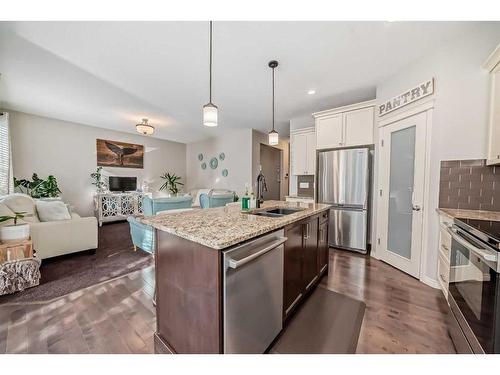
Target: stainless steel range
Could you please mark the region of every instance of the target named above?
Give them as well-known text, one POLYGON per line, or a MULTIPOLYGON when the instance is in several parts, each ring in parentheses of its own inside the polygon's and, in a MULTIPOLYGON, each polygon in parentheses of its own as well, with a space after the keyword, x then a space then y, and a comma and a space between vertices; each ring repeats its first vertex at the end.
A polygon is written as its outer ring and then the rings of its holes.
POLYGON ((452 237, 450 264, 449 293, 450 315, 450 332, 458 352, 463 353, 500 353, 500 285, 499 280, 500 222, 468 219, 455 219, 453 226, 448 229, 452 237))

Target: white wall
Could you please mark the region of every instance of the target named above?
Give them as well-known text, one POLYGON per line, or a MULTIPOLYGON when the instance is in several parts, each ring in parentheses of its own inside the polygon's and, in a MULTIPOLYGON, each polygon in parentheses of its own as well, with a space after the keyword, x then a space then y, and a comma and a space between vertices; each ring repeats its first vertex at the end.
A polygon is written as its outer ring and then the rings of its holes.
POLYGON ((311 113, 307 115, 290 119, 290 131, 292 131, 315 126, 314 118, 313 117, 311 113))
POLYGON ((189 190, 199 188, 210 188, 229 189, 235 191, 241 196, 245 191, 245 184, 252 184, 252 129, 239 129, 237 130, 226 130, 223 136, 210 138, 202 141, 187 144, 186 151, 186 162, 188 179, 187 186, 189 190), (209 162, 212 157, 218 157, 218 167, 214 170, 210 168, 209 162), (201 167, 202 161, 198 161, 198 154, 203 153, 203 161, 208 165, 204 171, 201 167), (228 174, 227 178, 222 176, 222 169, 228 169, 228 174), (224 152, 225 156, 224 160, 219 160, 219 153, 224 152))
POLYGON ((435 77, 435 103, 431 133, 431 148, 430 152, 431 164, 429 173, 430 207, 424 207, 428 242, 423 244, 423 251, 427 252, 426 264, 421 273, 434 280, 436 279, 438 246, 438 217, 435 209, 438 205, 440 160, 486 158, 489 91, 489 76, 481 66, 500 40, 500 24, 483 24, 475 31, 445 45, 436 52, 426 56, 408 66, 400 72, 382 82, 377 88, 377 100, 379 104, 432 77, 435 77))
POLYGON ((8 111, 10 120, 13 157, 14 176, 18 178, 30 178, 33 172, 38 173, 42 178, 50 174, 55 176, 63 193, 63 199, 74 206, 76 211, 82 215, 93 215, 92 199, 95 188, 91 184, 90 173, 96 170, 96 138, 140 144, 145 146, 144 169, 107 167, 102 169, 106 175, 129 176, 138 176, 138 188, 144 181, 148 182, 151 191, 156 195, 163 181, 158 177, 166 171, 173 172, 185 179, 186 173, 185 144, 173 142, 137 135, 98 128, 19 112, 8 111))

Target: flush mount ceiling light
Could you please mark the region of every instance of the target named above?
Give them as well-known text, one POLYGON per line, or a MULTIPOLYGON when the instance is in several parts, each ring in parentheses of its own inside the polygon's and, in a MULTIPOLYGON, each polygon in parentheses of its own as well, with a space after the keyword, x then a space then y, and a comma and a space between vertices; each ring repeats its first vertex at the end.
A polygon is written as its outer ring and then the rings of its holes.
POLYGON ((314 95, 316 92, 317 91, 313 89, 309 89, 311 90, 308 90, 307 94, 310 95, 314 95))
POLYGON ((278 62, 275 60, 273 60, 268 63, 268 65, 272 70, 272 130, 268 135, 269 139, 268 141, 269 145, 277 145, 279 141, 279 137, 278 132, 274 130, 275 122, 275 69, 278 65, 278 62))
POLYGON ((212 103, 212 21, 210 21, 209 26, 209 103, 203 106, 203 125, 211 127, 214 127, 218 125, 218 107, 212 103))
POLYGON ((143 118, 141 123, 137 124, 136 125, 136 131, 144 135, 151 135, 154 133, 155 129, 152 125, 148 124, 148 120, 147 118, 143 118))

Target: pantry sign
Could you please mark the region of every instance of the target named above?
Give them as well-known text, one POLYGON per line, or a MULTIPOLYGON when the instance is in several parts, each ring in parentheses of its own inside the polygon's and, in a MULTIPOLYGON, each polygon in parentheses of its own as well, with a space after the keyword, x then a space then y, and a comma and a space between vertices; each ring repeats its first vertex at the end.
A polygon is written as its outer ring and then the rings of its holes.
POLYGON ((395 110, 434 93, 434 78, 432 78, 420 84, 387 101, 379 106, 379 116, 382 116, 395 110))

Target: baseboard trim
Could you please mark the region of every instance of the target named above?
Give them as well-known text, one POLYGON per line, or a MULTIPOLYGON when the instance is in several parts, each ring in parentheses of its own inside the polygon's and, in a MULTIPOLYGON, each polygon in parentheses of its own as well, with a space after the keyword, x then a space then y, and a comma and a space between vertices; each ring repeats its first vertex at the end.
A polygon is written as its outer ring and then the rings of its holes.
POLYGON ((423 275, 420 279, 421 282, 433 288, 437 289, 441 289, 441 287, 439 283, 436 279, 430 278, 429 276, 425 275, 423 275))

